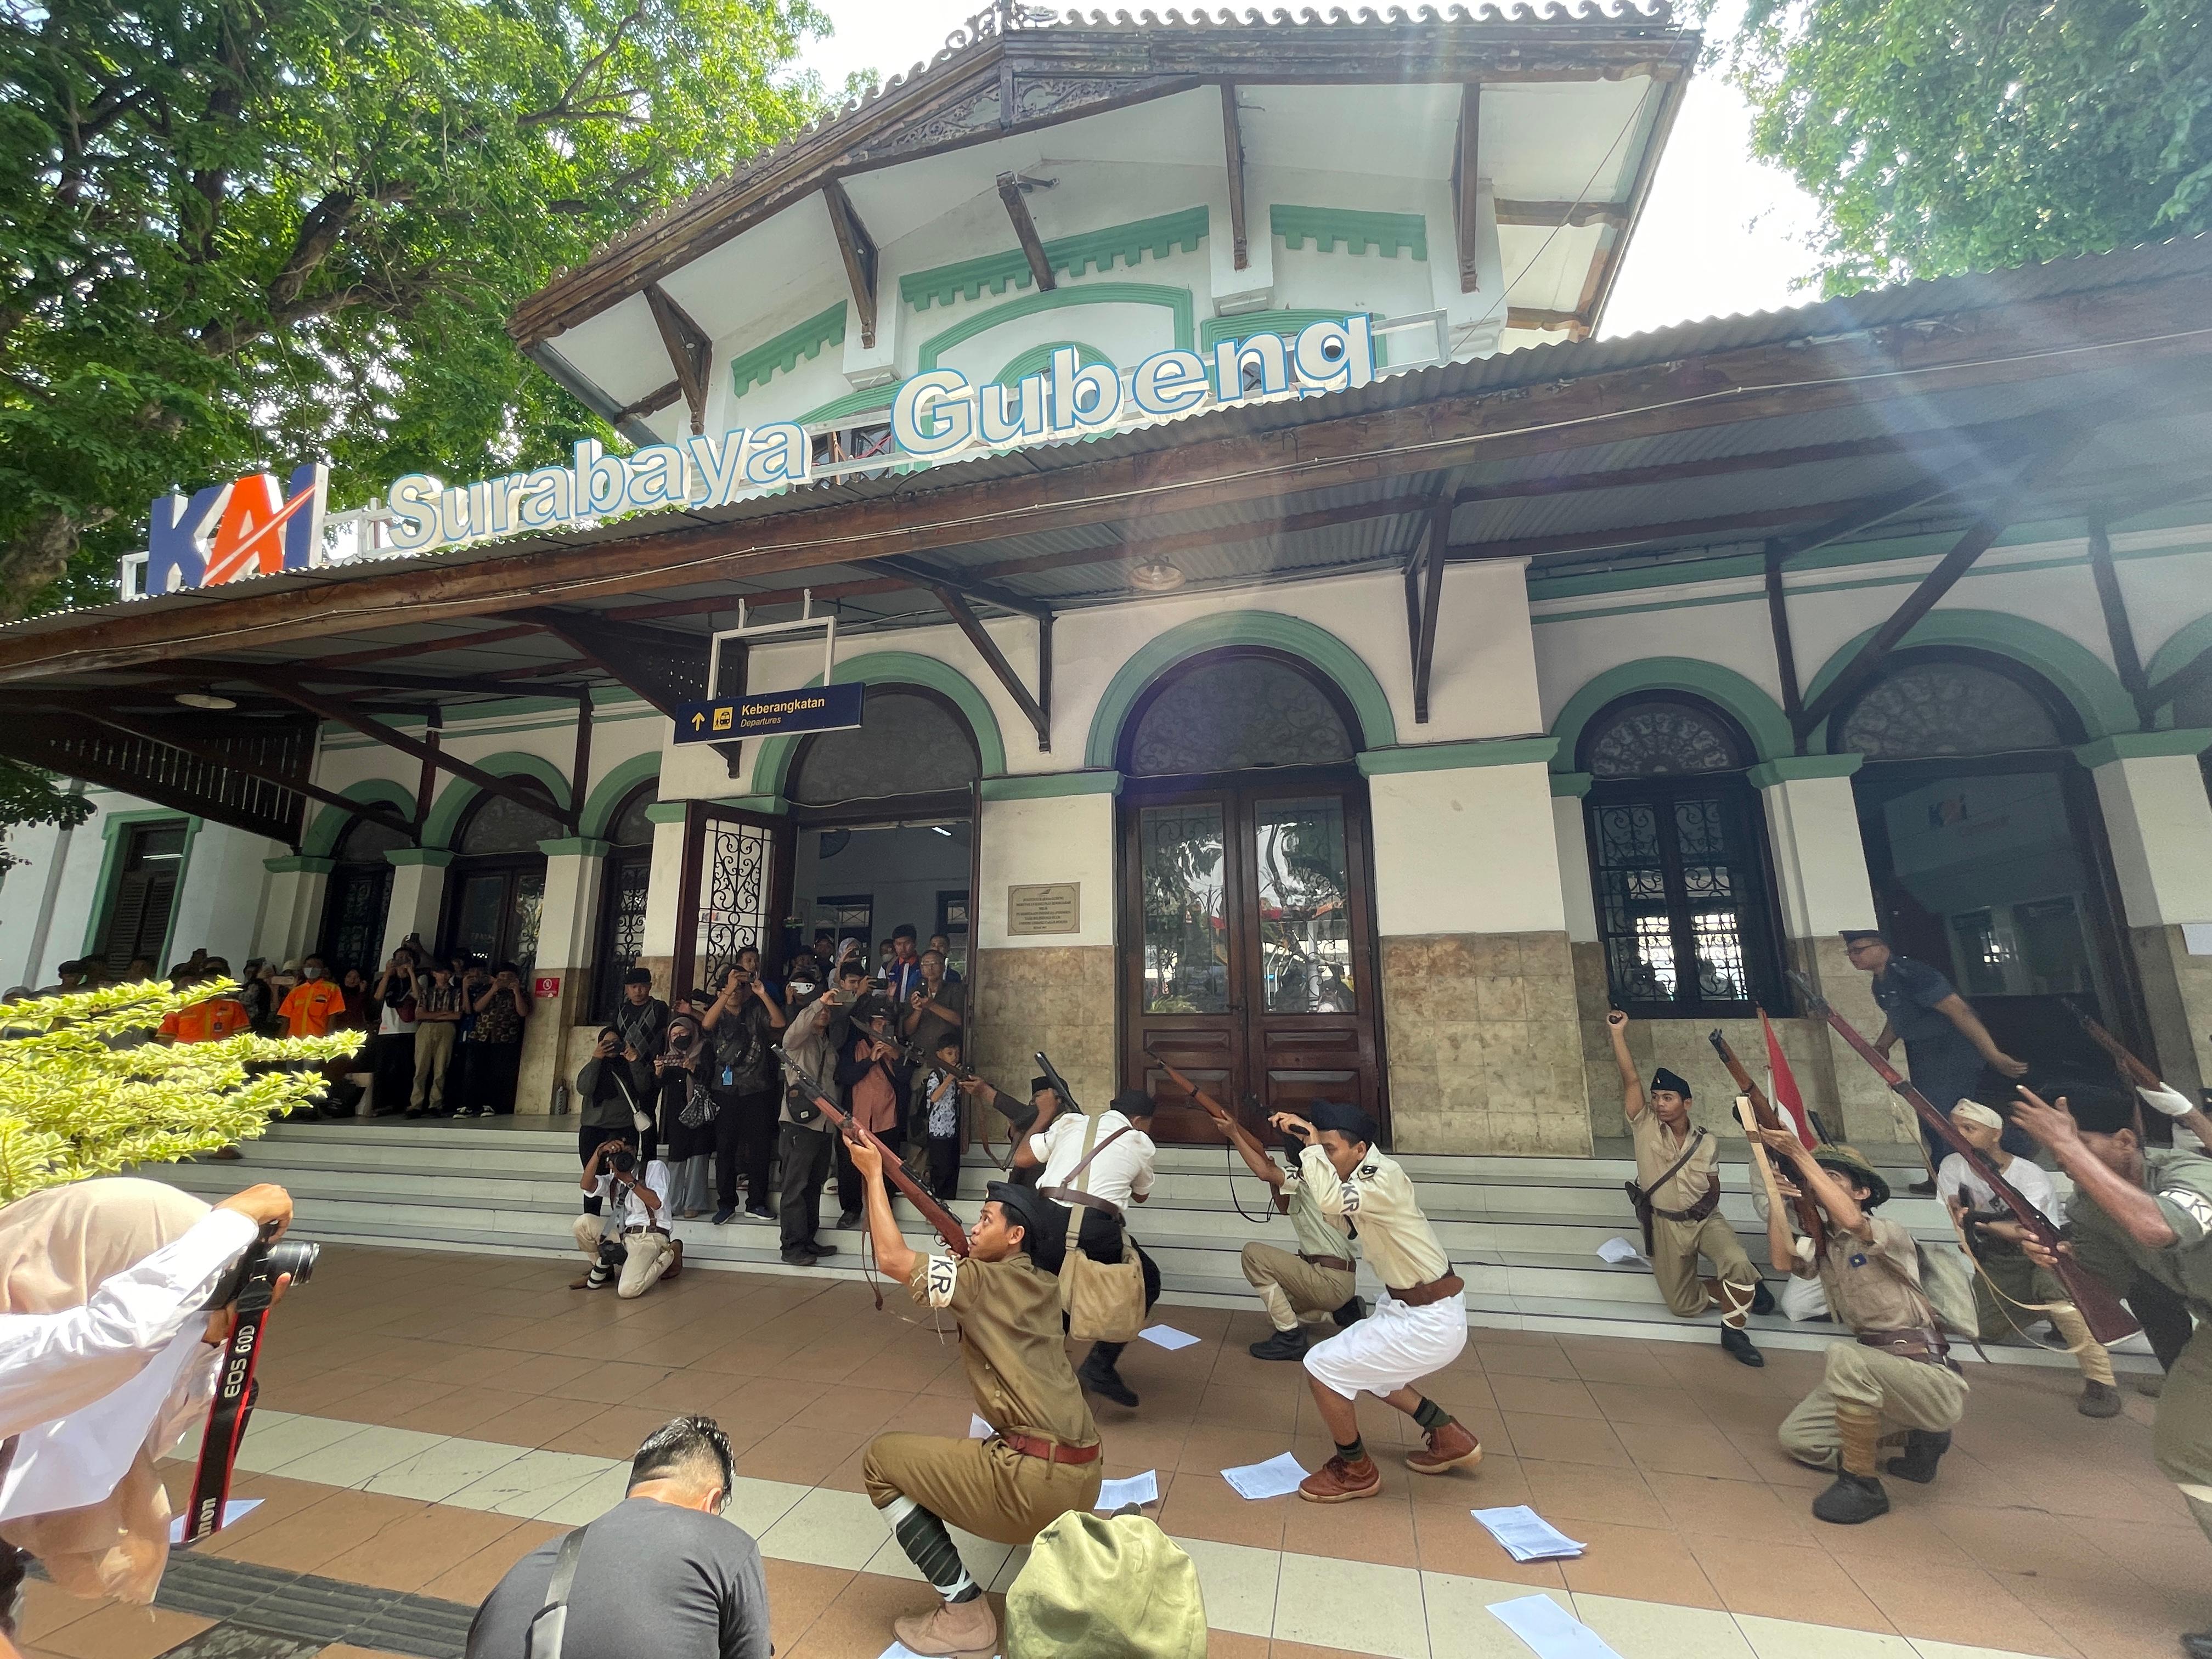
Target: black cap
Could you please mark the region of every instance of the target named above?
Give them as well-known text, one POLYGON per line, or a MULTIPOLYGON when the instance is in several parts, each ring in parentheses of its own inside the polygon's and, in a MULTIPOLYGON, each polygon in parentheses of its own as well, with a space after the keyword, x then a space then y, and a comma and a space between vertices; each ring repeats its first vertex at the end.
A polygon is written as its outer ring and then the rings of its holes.
POLYGON ((1378 1132, 1376 1125, 1370 1115, 1353 1104, 1323 1100, 1309 1103, 1301 1113, 1314 1127, 1316 1133, 1333 1130, 1356 1142, 1372 1145, 1378 1132))
POLYGON ((1006 1182, 991 1182, 987 1187, 987 1201, 999 1202, 1009 1220, 1024 1227, 1027 1249, 1033 1264, 1046 1272, 1057 1273, 1063 1260, 1070 1214, 1068 1207, 1042 1195, 1036 1188, 1006 1182))
POLYGON ((1689 1084, 1678 1074, 1662 1066, 1655 1070, 1650 1086, 1654 1091, 1664 1090, 1676 1093, 1686 1099, 1692 1097, 1692 1091, 1689 1084))
POLYGON ((1131 1118, 1152 1115, 1156 1109, 1152 1098, 1147 1091, 1140 1089, 1131 1089, 1115 1095, 1110 1102, 1110 1109, 1131 1118))
POLYGON ((635 967, 625 973, 623 982, 625 986, 635 984, 650 987, 652 981, 651 971, 641 967, 635 967))
POLYGON ((1037 1093, 1054 1089, 1054 1086, 1051 1079, 1042 1074, 1032 1078, 1029 1091, 1032 1096, 1037 1093))
POLYGON ((2055 1105, 2063 1097, 2079 1129, 2086 1133, 2108 1135, 2136 1127, 2136 1096, 2113 1085, 2093 1079, 2053 1075, 2037 1079, 2032 1085, 2039 1097, 2055 1105))

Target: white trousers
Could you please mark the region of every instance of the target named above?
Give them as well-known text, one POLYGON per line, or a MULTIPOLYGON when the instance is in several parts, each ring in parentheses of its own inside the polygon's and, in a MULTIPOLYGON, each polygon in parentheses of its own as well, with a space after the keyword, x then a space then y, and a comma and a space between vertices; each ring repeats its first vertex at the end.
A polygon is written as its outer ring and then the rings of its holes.
POLYGON ((1303 1362, 1306 1370, 1333 1391, 1351 1399, 1364 1392, 1384 1396, 1448 1366, 1464 1351, 1468 1339, 1463 1293, 1417 1309, 1395 1299, 1384 1290, 1369 1316, 1308 1349, 1303 1362))

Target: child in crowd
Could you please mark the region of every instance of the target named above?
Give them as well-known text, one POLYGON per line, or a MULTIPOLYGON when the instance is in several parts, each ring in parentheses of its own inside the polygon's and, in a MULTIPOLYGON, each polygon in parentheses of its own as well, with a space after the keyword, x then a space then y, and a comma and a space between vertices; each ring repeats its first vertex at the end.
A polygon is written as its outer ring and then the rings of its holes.
POLYGON ((924 1079, 923 1092, 930 1192, 940 1203, 950 1202, 957 1194, 959 1176, 961 1093, 957 1088, 963 1034, 957 1029, 945 1032, 933 1051, 933 1066, 924 1079))

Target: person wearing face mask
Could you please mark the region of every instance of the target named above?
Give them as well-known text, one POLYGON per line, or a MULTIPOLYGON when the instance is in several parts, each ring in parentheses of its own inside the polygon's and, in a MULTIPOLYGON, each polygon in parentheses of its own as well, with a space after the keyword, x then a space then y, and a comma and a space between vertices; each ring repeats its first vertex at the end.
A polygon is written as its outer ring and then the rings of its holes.
POLYGON ((326 1035, 336 1023, 343 1019, 346 1011, 343 989, 326 976, 325 964, 319 956, 308 956, 301 965, 300 981, 285 994, 276 1012, 286 1025, 286 1035, 295 1037, 326 1035))

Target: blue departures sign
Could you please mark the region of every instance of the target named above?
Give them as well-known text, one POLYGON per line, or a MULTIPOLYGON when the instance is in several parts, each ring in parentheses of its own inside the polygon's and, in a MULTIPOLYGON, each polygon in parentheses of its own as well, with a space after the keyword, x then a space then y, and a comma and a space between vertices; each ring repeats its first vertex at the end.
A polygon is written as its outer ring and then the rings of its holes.
POLYGON ((780 734, 854 728, 861 726, 865 685, 854 683, 710 701, 686 702, 678 707, 675 740, 679 744, 716 742, 780 734))

